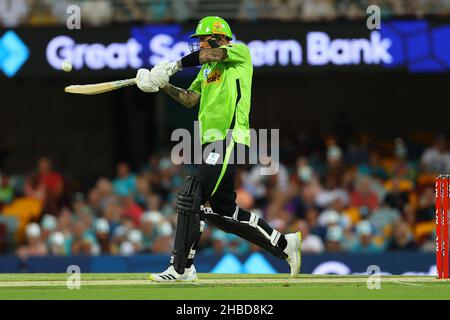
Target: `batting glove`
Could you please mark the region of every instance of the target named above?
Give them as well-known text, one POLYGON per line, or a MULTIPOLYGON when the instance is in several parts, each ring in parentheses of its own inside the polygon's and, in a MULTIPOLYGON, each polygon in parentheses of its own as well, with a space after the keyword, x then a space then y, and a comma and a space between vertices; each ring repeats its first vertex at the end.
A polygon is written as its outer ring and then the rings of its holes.
POLYGON ((182 69, 178 64, 177 62, 175 62, 163 61, 155 65, 154 69, 158 69, 165 70, 168 76, 170 77, 174 74, 182 69))
POLYGON ((151 72, 147 69, 142 68, 138 70, 136 77, 136 83, 139 89, 145 92, 151 93, 159 91, 159 87, 153 82, 151 72))
POLYGON ((167 85, 169 81, 169 77, 165 69, 154 67, 150 72, 151 78, 153 83, 159 88, 163 88, 167 85))

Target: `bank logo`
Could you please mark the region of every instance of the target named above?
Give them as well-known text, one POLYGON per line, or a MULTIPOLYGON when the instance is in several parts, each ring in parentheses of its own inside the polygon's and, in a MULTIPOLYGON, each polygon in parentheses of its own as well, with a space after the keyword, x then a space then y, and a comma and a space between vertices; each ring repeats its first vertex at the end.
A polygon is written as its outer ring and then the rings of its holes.
POLYGON ((16 33, 12 31, 7 31, 0 39, 0 70, 8 77, 13 77, 20 69, 23 65, 29 58, 29 49, 16 33))
POLYGON ((392 63, 386 65, 387 68, 396 67, 402 67, 406 66, 411 73, 422 72, 446 72, 450 71, 450 24, 432 27, 426 20, 406 20, 402 21, 384 22, 381 32, 383 38, 391 38, 393 45, 389 48, 389 52, 394 58, 392 63))

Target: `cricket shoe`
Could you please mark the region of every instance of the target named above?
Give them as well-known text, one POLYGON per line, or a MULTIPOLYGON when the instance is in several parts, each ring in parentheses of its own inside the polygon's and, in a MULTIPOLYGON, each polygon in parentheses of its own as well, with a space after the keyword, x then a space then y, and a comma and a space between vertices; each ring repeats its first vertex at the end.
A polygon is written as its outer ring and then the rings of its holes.
POLYGON ((184 274, 180 274, 174 269, 173 265, 170 265, 165 271, 161 273, 152 274, 148 277, 151 281, 160 282, 174 282, 178 281, 185 282, 192 282, 197 280, 197 275, 196 270, 194 265, 193 265, 189 268, 185 268, 184 274))
POLYGON ((295 275, 300 273, 301 263, 301 246, 302 236, 300 231, 294 233, 286 234, 285 236, 287 243, 287 245, 284 251, 288 256, 286 260, 290 266, 291 270, 291 277, 294 277, 295 275))

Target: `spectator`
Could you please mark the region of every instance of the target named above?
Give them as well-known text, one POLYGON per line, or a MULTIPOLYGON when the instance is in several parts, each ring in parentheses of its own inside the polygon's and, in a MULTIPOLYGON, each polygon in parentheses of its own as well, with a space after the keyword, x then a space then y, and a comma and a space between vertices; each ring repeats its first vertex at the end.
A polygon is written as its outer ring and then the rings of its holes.
POLYGON ((378 151, 375 150, 370 152, 369 157, 368 164, 364 163, 359 165, 358 168, 358 172, 363 175, 369 175, 373 177, 378 177, 384 180, 388 177, 387 173, 385 169, 382 165, 381 163, 381 159, 380 155, 378 151))
POLYGON ((133 243, 132 243, 129 241, 125 241, 121 243, 120 244, 119 255, 122 256, 131 256, 135 254, 134 247, 133 243))
POLYGON ((302 234, 302 253, 312 253, 316 254, 323 253, 325 249, 324 243, 320 237, 310 233, 309 226, 307 222, 303 220, 299 220, 294 226, 293 230, 300 230, 302 234))
POLYGON ((344 239, 342 227, 335 225, 334 226, 330 226, 327 230, 326 237, 326 250, 329 252, 338 252, 342 250, 342 246, 341 243, 344 239))
POLYGON ((447 147, 447 138, 443 135, 438 135, 435 140, 434 146, 427 148, 422 155, 421 160, 421 165, 424 172, 440 174, 450 174, 450 153, 447 147))
POLYGON ((8 28, 13 28, 18 27, 20 23, 24 22, 25 18, 29 15, 29 7, 26 0, 0 0, 0 23, 3 27, 8 28))
POLYGON ((125 196, 127 197, 122 197, 122 201, 123 211, 122 217, 129 218, 133 221, 135 227, 138 227, 140 223, 140 219, 143 212, 143 210, 140 206, 136 204, 131 196, 125 196))
POLYGON ((123 0, 119 5, 115 6, 114 11, 114 17, 115 21, 122 22, 139 22, 144 21, 144 15, 142 11, 140 9, 135 0, 123 0))
POLYGON ((359 222, 356 228, 357 239, 355 243, 351 246, 350 251, 356 253, 377 253, 383 250, 382 246, 378 245, 375 241, 373 231, 369 221, 365 220, 359 222))
POLYGON ((352 192, 350 196, 350 205, 356 207, 367 207, 371 211, 377 209, 378 205, 378 199, 376 193, 371 190, 371 181, 370 177, 366 176, 361 178, 356 187, 355 191, 352 192))
POLYGON ((173 231, 174 231, 172 226, 169 222, 165 221, 161 223, 160 222, 158 229, 158 236, 155 240, 152 250, 153 253, 171 254, 173 247, 173 231))
POLYGON ((45 242, 41 238, 41 231, 40 226, 36 223, 29 223, 26 228, 26 244, 18 248, 16 252, 17 255, 20 259, 25 260, 29 257, 36 256, 44 256, 48 254, 48 251, 45 242))
POLYGON ((412 229, 413 231, 415 224, 416 226, 416 209, 413 205, 409 204, 407 204, 403 207, 402 216, 404 222, 406 222, 409 226, 411 231, 412 229))
POLYGON ((9 204, 12 202, 14 194, 13 193, 13 189, 9 184, 9 177, 4 173, 0 173, 0 212, 4 205, 9 204))
POLYGON ((413 250, 418 249, 414 241, 411 233, 406 223, 402 221, 399 221, 394 224, 393 231, 393 235, 387 248, 387 252, 388 251, 413 250))
POLYGON ((227 233, 229 234, 226 234, 227 243, 227 247, 226 251, 232 253, 236 255, 244 255, 248 253, 250 249, 250 243, 245 240, 231 233, 227 233))
POLYGON ((321 239, 325 239, 326 233, 327 228, 319 224, 319 212, 315 207, 311 207, 306 211, 305 216, 305 221, 308 223, 310 234, 315 235, 321 238, 321 239))
POLYGON ((299 181, 306 184, 310 183, 315 177, 316 175, 313 168, 309 165, 308 159, 305 157, 299 157, 297 161, 297 171, 296 171, 299 181))
MULTIPOLYGON (((127 0, 124 2, 124 6, 119 14, 120 17, 124 17, 123 16, 131 18, 135 21, 148 22, 161 22, 166 21, 171 18, 170 13, 170 5, 168 0, 157 0, 148 2, 144 1, 135 1, 127 0)), ((186 7, 183 7, 183 4, 179 4, 174 6, 176 11, 186 7)), ((178 11, 176 13, 176 17, 180 17, 180 12, 178 11)), ((183 17, 182 13, 181 17, 183 17)))
POLYGON ((147 175, 139 175, 136 180, 136 193, 134 198, 136 203, 143 208, 144 208, 148 207, 146 202, 148 197, 150 193, 150 184, 147 175))
MULTIPOLYGON (((341 15, 351 20, 361 19, 365 17, 366 15, 365 8, 367 8, 367 5, 364 5, 361 0, 356 1, 350 0, 340 0, 342 1, 338 1, 338 7, 339 15, 341 15)), ((399 2, 401 1, 396 1, 399 2)))
POLYGON ((96 239, 92 235, 88 233, 85 225, 82 220, 78 220, 73 223, 72 228, 71 235, 66 241, 66 250, 72 255, 91 255, 96 254, 98 249, 98 245, 96 239))
POLYGON ((397 209, 389 207, 385 202, 382 202, 380 207, 371 213, 369 220, 372 226, 373 225, 376 233, 381 236, 390 235, 391 231, 392 233, 391 227, 394 222, 400 219, 400 213, 397 209))
POLYGON ((132 244, 133 252, 134 254, 139 253, 142 251, 143 247, 142 243, 143 239, 141 230, 133 229, 129 231, 127 237, 128 242, 132 244))
POLYGON ((272 13, 270 18, 283 21, 291 21, 298 18, 299 12, 299 2, 296 0, 270 0, 271 10, 272 13))
POLYGON ((396 178, 395 178, 393 179, 392 180, 392 189, 387 193, 384 201, 391 207, 396 209, 400 211, 402 211, 405 204, 407 204, 409 200, 409 194, 407 191, 403 191, 400 184, 401 183, 400 179, 396 178))
POLYGON ((56 217, 51 215, 46 214, 42 217, 41 224, 41 230, 42 238, 41 236, 42 241, 46 242, 47 243, 51 234, 56 231, 57 225, 58 222, 56 217))
POLYGON ((124 162, 120 162, 117 166, 117 178, 113 182, 114 192, 119 195, 124 196, 133 196, 136 191, 136 176, 130 172, 130 168, 128 164, 124 162))
POLYGON ((251 193, 247 191, 244 187, 244 182, 245 176, 244 178, 245 173, 241 170, 238 169, 238 171, 236 174, 236 202, 239 207, 245 209, 245 210, 249 210, 253 209, 254 205, 254 199, 251 193))
POLYGON ((154 0, 149 3, 149 5, 148 9, 150 21, 155 22, 160 22, 168 20, 170 18, 169 5, 169 1, 167 0, 154 0))
POLYGON ((65 207, 64 207, 59 210, 58 217, 58 223, 57 230, 63 233, 65 238, 66 238, 70 237, 72 229, 72 213, 69 208, 65 207))
MULTIPOLYGON (((127 242, 126 241, 127 231, 125 227, 123 226, 118 226, 118 227, 114 229, 110 246, 111 254, 116 255, 122 255, 124 252, 125 254, 129 253, 129 251, 130 245, 125 245, 123 248, 123 243, 127 242)), ((132 249, 132 244, 131 247, 132 249)))
POLYGON ((205 255, 213 255, 218 256, 222 255, 226 253, 227 239, 227 234, 221 230, 217 229, 216 229, 211 233, 212 246, 208 248, 205 248, 203 252, 204 252, 205 255))
POLYGON ((176 1, 171 1, 171 11, 173 19, 177 22, 183 23, 184 22, 188 20, 192 15, 191 7, 189 3, 188 5, 188 0, 178 0, 176 1))
POLYGON ((96 220, 95 225, 95 230, 96 234, 95 234, 97 242, 99 245, 100 252, 99 253, 103 254, 107 254, 111 253, 110 244, 110 236, 109 238, 110 229, 109 224, 107 220, 103 218, 101 218, 96 220))
POLYGON ((416 221, 419 222, 435 221, 435 192, 434 187, 430 186, 424 189, 420 196, 419 203, 419 207, 417 211, 417 217, 416 221))
POLYGON ((153 245, 158 236, 158 225, 163 222, 164 218, 160 212, 156 211, 150 211, 144 213, 141 217, 141 222, 140 229, 142 233, 143 239, 142 241, 143 245, 143 251, 147 252, 151 252, 153 249, 153 245))
POLYGON ((324 227, 328 228, 329 226, 336 225, 340 225, 341 219, 340 213, 338 211, 330 209, 329 209, 322 211, 319 217, 318 224, 324 227))
POLYGON ((58 231, 57 231, 50 234, 48 242, 48 250, 49 254, 56 256, 66 256, 67 254, 65 246, 65 238, 63 233, 58 231))
POLYGON ((303 20, 308 21, 330 20, 336 18, 337 12, 331 0, 304 0, 302 7, 302 12, 301 16, 303 20))
POLYGON ((103 216, 108 222, 113 233, 114 233, 115 229, 120 226, 121 222, 122 215, 123 209, 118 199, 116 197, 107 203, 107 204, 104 211, 103 212, 103 216))
POLYGON ((330 206, 338 200, 342 205, 346 206, 350 202, 348 191, 340 187, 339 178, 336 174, 328 174, 325 178, 325 186, 317 195, 315 201, 316 205, 322 208, 326 208, 330 206))
MULTIPOLYGON (((113 185, 109 179, 103 177, 98 179, 96 184, 93 190, 94 194, 91 194, 91 199, 90 197, 91 204, 94 208, 100 212, 104 211, 109 202, 115 200, 114 190, 115 190, 113 185)), ((122 181, 117 182, 118 187, 117 188, 122 191, 122 185, 121 187, 122 181)), ((130 188, 132 188, 132 182, 130 182, 130 188)), ((128 192, 128 188, 126 192, 125 190, 124 193, 128 192)), ((127 184, 124 181, 123 184, 127 184)), ((128 187, 123 187, 124 189, 128 187)))
POLYGON ((47 157, 43 157, 39 159, 37 167, 37 178, 38 184, 44 188, 45 192, 45 205, 46 211, 51 214, 56 215, 58 210, 58 206, 63 195, 64 189, 64 185, 63 178, 61 174, 53 170, 52 164, 51 160, 47 157))
POLYGON ((342 172, 343 168, 343 158, 342 149, 338 146, 334 140, 331 140, 327 148, 326 154, 327 166, 329 171, 329 175, 336 175, 338 178, 342 172))
POLYGON ((238 13, 238 18, 241 20, 253 22, 266 17, 265 13, 266 9, 265 7, 266 7, 265 3, 261 0, 244 0, 242 1, 241 1, 238 13))
POLYGON ((90 26, 96 27, 101 26, 108 25, 112 22, 113 16, 113 8, 111 2, 106 0, 86 0, 81 3, 81 9, 82 21, 86 23, 90 26))
POLYGON ((255 205, 261 207, 265 205, 266 199, 271 196, 271 192, 287 192, 289 187, 289 175, 285 166, 268 156, 264 156, 260 158, 262 164, 255 165, 250 171, 245 184, 245 188, 252 194, 255 200, 255 205), (270 172, 270 170, 278 167, 278 172, 273 175, 264 174, 265 170, 270 172))
POLYGON ((396 138, 394 142, 395 146, 394 151, 395 158, 392 170, 391 176, 397 177, 401 179, 407 180, 414 181, 416 174, 414 166, 407 161, 408 151, 405 143, 402 138, 396 138))

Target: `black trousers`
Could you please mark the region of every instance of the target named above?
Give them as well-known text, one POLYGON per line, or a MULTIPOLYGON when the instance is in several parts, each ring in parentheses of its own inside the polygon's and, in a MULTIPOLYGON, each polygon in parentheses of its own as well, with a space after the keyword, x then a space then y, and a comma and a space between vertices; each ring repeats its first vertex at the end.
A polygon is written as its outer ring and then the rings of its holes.
POLYGON ((209 203, 213 211, 221 215, 232 216, 236 209, 235 176, 237 168, 243 162, 248 160, 249 149, 246 145, 240 144, 236 144, 233 140, 226 145, 225 140, 204 144, 202 147, 203 152, 202 163, 195 166, 194 174, 199 180, 202 186, 202 204, 209 203))

